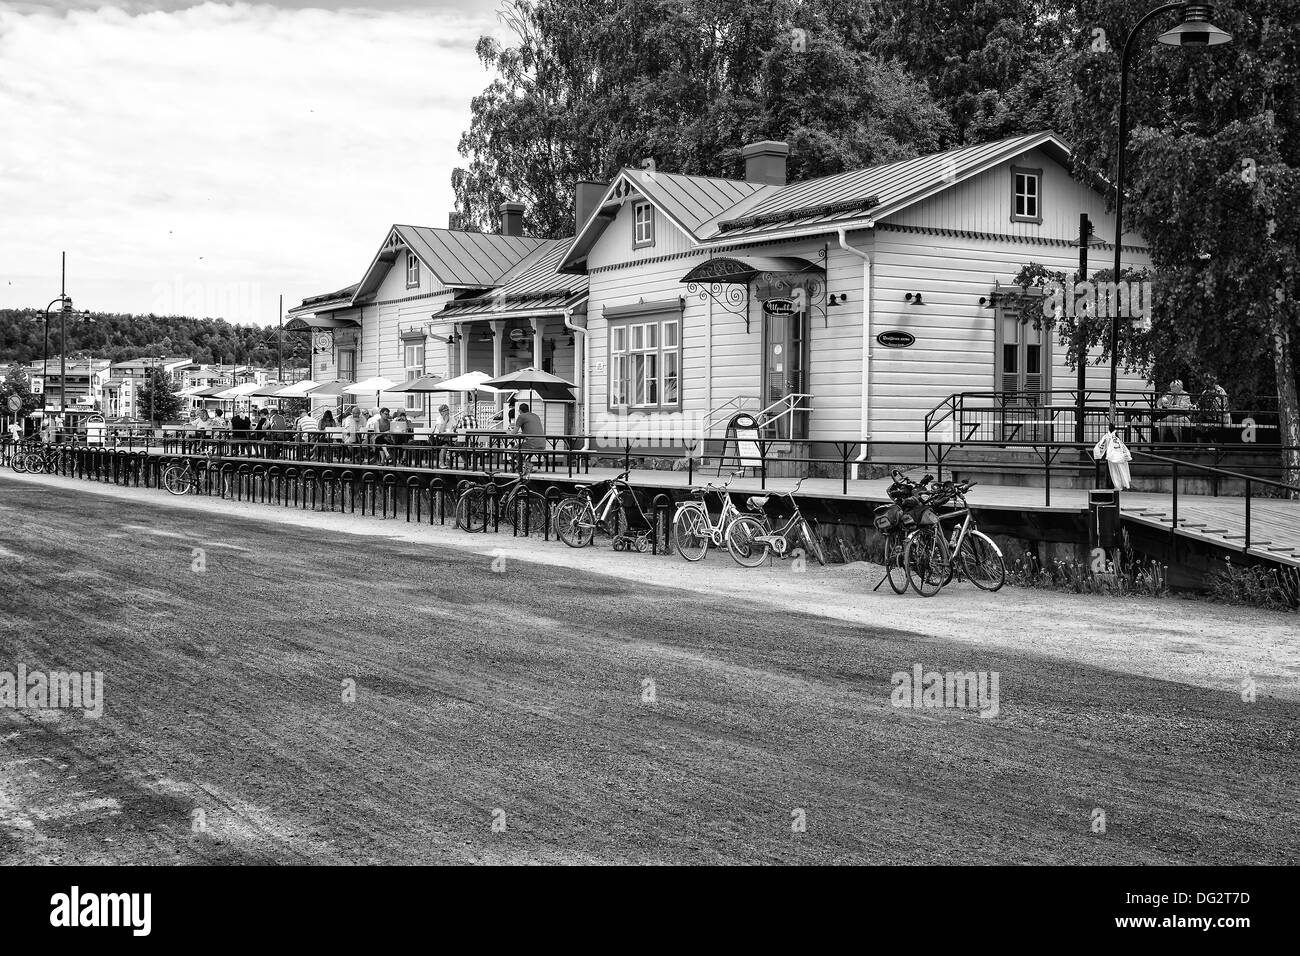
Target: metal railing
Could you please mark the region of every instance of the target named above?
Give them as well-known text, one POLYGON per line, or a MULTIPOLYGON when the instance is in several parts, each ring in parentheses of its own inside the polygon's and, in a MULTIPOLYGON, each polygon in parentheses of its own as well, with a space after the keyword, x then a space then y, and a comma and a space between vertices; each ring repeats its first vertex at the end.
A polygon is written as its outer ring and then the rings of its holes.
MULTIPOLYGON (((1078 440, 1077 426, 1081 407, 1083 411, 1083 441, 1098 441, 1110 428, 1109 392, 1087 389, 1080 404, 1078 390, 1006 391, 952 393, 924 416, 925 437, 967 444, 999 444, 1005 442, 1069 442, 1078 440)), ((1218 397, 1189 396, 1190 408, 1160 408, 1160 398, 1155 392, 1130 390, 1117 393, 1117 422, 1127 443, 1152 442, 1177 444, 1189 439, 1210 444, 1238 443, 1277 446, 1279 438, 1277 397, 1260 399, 1248 407, 1231 406, 1218 397)))
MULTIPOLYGON (((1243 550, 1249 551, 1252 546, 1252 503, 1255 496, 1254 489, 1264 487, 1286 492, 1286 497, 1300 497, 1300 485, 1267 479, 1225 469, 1177 459, 1140 450, 1133 453, 1136 459, 1162 462, 1170 468, 1172 476, 1172 497, 1170 534, 1171 540, 1176 534, 1180 524, 1179 505, 1179 476, 1181 470, 1189 469, 1214 475, 1217 484, 1218 480, 1228 479, 1244 482, 1243 507, 1243 550)), ((1224 539, 1231 539, 1238 536, 1224 534, 1224 539)), ((1296 542, 1296 550, 1300 550, 1300 541, 1296 542)))

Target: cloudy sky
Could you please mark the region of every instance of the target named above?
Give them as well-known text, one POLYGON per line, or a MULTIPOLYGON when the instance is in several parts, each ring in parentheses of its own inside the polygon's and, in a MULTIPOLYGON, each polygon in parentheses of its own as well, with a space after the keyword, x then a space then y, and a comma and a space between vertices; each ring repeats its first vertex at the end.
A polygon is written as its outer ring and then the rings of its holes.
POLYGON ((491 80, 472 52, 479 35, 499 32, 496 0, 278 0, 274 3, 196 3, 177 0, 70 0, 42 3, 0 0, 0 307, 43 306, 59 293, 60 251, 68 251, 68 291, 79 309, 221 315, 233 321, 275 322, 281 292, 288 308, 307 296, 356 282, 394 221, 445 227, 452 202, 449 175, 459 160, 455 144, 469 121, 469 101, 491 80))

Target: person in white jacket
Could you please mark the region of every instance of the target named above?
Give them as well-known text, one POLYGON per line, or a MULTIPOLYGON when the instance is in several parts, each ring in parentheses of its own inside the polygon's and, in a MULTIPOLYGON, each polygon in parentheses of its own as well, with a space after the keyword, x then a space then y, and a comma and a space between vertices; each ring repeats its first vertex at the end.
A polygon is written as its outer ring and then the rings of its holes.
POLYGON ((1111 428, 1095 446, 1093 451, 1094 459, 1099 461, 1104 458, 1107 462, 1112 485, 1115 489, 1130 490, 1131 484, 1129 463, 1132 459, 1131 453, 1116 430, 1111 428))

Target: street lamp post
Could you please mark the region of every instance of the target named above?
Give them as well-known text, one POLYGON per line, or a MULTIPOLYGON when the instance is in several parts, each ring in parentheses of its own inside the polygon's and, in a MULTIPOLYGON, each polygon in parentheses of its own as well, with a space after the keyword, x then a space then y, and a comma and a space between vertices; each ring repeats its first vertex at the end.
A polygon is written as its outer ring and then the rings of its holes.
MULTIPOLYGON (((1127 139, 1127 70, 1132 47, 1141 28, 1156 16, 1176 10, 1181 11, 1181 21, 1178 26, 1160 35, 1157 39, 1162 44, 1183 47, 1201 47, 1221 45, 1230 42, 1233 37, 1211 24, 1212 7, 1208 4, 1184 2, 1163 4, 1147 12, 1128 33, 1121 49, 1116 182, 1114 269, 1112 279, 1117 285, 1121 280, 1121 262, 1126 143, 1127 139)), ((1110 346, 1111 361, 1110 376, 1110 427, 1115 428, 1117 416, 1117 359, 1119 328, 1118 310, 1111 301, 1110 346)))

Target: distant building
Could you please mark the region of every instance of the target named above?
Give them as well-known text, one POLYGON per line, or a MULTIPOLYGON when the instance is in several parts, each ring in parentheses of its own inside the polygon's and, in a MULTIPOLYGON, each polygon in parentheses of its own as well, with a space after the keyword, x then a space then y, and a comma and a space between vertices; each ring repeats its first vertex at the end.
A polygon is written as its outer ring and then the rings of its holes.
POLYGON ((140 406, 139 395, 148 381, 151 371, 156 368, 162 370, 173 390, 180 389, 182 379, 181 370, 193 363, 189 357, 146 357, 115 363, 110 366, 108 379, 104 384, 103 413, 109 417, 148 418, 151 410, 140 406))
POLYGON ((64 363, 57 356, 34 366, 31 373, 33 392, 43 396, 43 405, 55 413, 65 410, 88 411, 103 409, 104 385, 108 381, 110 364, 108 360, 68 358, 64 363))

